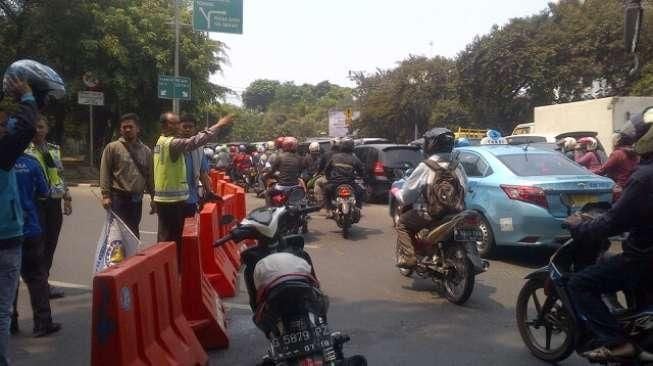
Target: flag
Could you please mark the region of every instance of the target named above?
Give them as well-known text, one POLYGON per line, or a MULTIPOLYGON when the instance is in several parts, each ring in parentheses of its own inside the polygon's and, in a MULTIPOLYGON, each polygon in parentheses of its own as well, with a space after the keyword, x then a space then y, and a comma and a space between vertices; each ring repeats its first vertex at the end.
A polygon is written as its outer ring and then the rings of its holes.
POLYGON ((136 236, 115 213, 109 210, 107 213, 106 221, 98 241, 94 264, 94 273, 100 272, 114 265, 123 261, 124 259, 133 255, 140 250, 141 244, 139 240, 136 236))

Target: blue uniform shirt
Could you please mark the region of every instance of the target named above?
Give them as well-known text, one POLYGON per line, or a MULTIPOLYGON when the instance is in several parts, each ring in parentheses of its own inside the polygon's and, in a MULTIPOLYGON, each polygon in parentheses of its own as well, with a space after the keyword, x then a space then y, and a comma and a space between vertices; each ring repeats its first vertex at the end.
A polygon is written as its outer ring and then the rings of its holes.
MULTIPOLYGON (((194 167, 192 154, 189 153, 185 153, 186 171, 189 190, 189 197, 186 202, 190 204, 197 204, 199 201, 199 182, 194 179, 193 168, 194 167)), ((209 171, 209 165, 208 160, 205 154, 202 154, 202 159, 200 167, 200 172, 204 173, 209 171)))
POLYGON ((42 231, 39 219, 37 200, 40 198, 46 198, 49 194, 49 186, 39 162, 33 157, 23 153, 17 160, 14 168, 18 185, 19 196, 24 218, 23 235, 28 238, 40 235, 42 231))

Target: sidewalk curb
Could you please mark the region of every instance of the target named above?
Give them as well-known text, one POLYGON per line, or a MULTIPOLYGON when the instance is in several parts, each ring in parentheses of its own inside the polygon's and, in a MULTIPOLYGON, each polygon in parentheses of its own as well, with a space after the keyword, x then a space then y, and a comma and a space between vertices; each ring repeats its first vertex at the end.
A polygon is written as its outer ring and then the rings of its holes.
POLYGON ((67 186, 70 187, 84 187, 88 188, 92 187, 95 188, 99 187, 99 184, 97 183, 68 183, 67 186))

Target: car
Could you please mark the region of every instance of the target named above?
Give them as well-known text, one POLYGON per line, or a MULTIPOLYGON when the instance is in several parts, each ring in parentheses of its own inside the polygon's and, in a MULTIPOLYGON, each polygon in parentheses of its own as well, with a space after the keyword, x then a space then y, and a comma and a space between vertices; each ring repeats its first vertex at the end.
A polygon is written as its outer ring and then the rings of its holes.
POLYGON ((359 138, 354 140, 355 145, 359 145, 378 144, 387 144, 391 143, 391 141, 387 139, 383 138, 359 138))
POLYGON ((402 178, 407 170, 415 168, 423 159, 421 149, 417 146, 398 144, 373 144, 369 145, 359 145, 354 148, 354 153, 362 162, 366 171, 365 184, 367 201, 385 200, 392 183, 397 179, 402 178))
POLYGON ((512 135, 517 135, 530 134, 534 131, 535 123, 524 123, 522 124, 518 124, 513 130, 512 135))
POLYGON ((554 143, 557 141, 556 136, 552 135, 527 134, 519 134, 517 135, 513 135, 505 137, 508 142, 508 144, 513 145, 518 145, 536 143, 554 143))
MULTIPOLYGON (((569 233, 561 228, 563 221, 573 212, 590 202, 613 202, 615 183, 610 179, 596 175, 566 158, 559 152, 525 146, 497 145, 482 145, 484 146, 456 148, 455 153, 467 175, 468 183, 465 201, 467 209, 478 211, 482 215, 478 225, 483 235, 483 240, 477 242, 479 253, 484 257, 492 257, 497 247, 504 246, 542 247, 558 245, 569 239, 569 233), (571 202, 573 206, 568 208, 563 202, 571 202)), ((398 217, 398 205, 390 194, 390 214, 396 224, 398 217)), ((403 181, 398 181, 392 186, 400 188, 403 181)))

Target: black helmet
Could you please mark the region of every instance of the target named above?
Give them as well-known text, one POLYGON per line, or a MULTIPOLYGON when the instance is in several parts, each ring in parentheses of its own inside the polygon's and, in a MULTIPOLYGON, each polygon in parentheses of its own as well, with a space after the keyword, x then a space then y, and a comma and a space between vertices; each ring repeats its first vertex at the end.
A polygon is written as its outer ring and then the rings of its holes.
POLYGON ((4 75, 2 92, 3 96, 8 92, 6 82, 8 78, 16 77, 25 81, 30 85, 37 104, 40 109, 48 105, 49 99, 62 99, 65 95, 65 86, 62 79, 52 68, 32 60, 24 59, 15 62, 9 66, 4 75))
POLYGON ((648 155, 653 153, 653 129, 650 128, 653 126, 653 107, 648 107, 643 113, 634 115, 630 119, 624 126, 620 133, 634 143, 635 151, 641 155, 648 155))
POLYGON ((349 138, 343 138, 340 143, 340 151, 346 153, 352 153, 354 149, 354 144, 355 146, 353 139, 349 138))
POLYGON ((424 155, 428 157, 434 154, 441 153, 451 153, 454 147, 455 141, 455 137, 453 133, 449 130, 445 128, 434 128, 424 133, 424 143, 423 147, 424 155))

